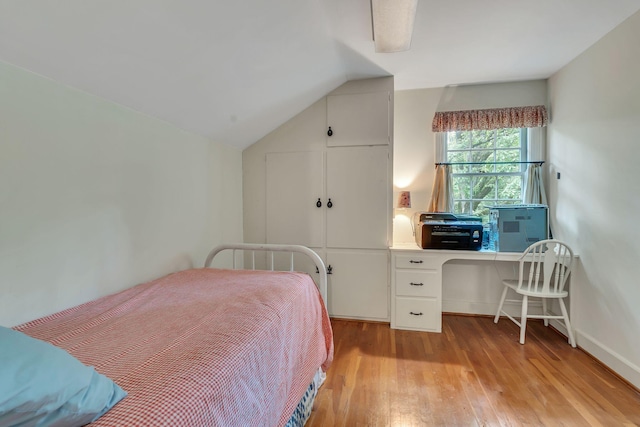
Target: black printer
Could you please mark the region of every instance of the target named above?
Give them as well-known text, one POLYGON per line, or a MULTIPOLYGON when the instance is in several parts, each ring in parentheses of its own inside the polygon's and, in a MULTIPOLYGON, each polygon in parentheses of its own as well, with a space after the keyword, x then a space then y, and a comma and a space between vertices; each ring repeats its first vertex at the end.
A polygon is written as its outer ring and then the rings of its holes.
POLYGON ((415 236, 417 245, 424 249, 444 249, 467 250, 480 250, 482 243, 483 231, 482 220, 479 216, 452 214, 454 213, 434 213, 422 212, 415 224, 415 236))

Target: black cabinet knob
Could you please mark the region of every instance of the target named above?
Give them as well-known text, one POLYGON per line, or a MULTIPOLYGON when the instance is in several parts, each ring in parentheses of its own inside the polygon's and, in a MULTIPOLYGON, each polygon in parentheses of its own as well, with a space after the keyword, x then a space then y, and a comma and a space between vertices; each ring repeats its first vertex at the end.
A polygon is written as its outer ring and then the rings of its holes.
POLYGON ((322 203, 320 198, 319 197, 316 203, 316 207, 319 208, 322 206, 322 203))
POLYGON ((330 198, 329 198, 327 203, 327 207, 330 208, 332 208, 333 204, 330 198))
POLYGON ((331 128, 332 127, 329 127, 327 133, 327 134, 330 138, 333 134, 333 132, 331 128))

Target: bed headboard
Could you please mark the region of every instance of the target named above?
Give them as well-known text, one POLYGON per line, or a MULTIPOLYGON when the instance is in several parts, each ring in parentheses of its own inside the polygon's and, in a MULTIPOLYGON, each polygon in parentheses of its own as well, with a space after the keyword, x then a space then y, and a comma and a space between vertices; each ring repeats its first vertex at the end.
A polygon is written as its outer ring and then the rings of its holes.
POLYGON ((318 288, 326 306, 327 302, 327 278, 325 265, 320 257, 312 250, 307 247, 299 245, 263 244, 238 243, 236 244, 225 244, 217 246, 209 253, 204 264, 204 268, 208 268, 217 254, 226 250, 231 250, 233 254, 233 268, 236 269, 236 262, 235 251, 251 252, 251 270, 255 270, 255 252, 265 252, 270 258, 270 266, 269 270, 274 271, 274 252, 281 252, 290 253, 289 271, 294 271, 294 254, 299 253, 307 256, 314 263, 319 274, 318 288))

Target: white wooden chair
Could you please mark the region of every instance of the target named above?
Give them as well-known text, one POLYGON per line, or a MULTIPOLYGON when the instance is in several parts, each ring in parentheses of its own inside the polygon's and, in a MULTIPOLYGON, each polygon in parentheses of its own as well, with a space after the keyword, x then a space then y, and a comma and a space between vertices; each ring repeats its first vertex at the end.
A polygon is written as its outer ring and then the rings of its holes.
POLYGON ((563 300, 568 294, 565 285, 570 274, 573 260, 573 253, 569 246, 559 240, 543 240, 533 244, 526 249, 519 261, 519 280, 503 280, 504 288, 496 315, 493 322, 497 324, 502 313, 520 327, 520 343, 525 344, 526 323, 529 318, 544 319, 544 323, 547 327, 549 319, 562 319, 569 335, 569 343, 575 348, 576 344, 566 307, 563 300), (503 310, 503 306, 509 288, 522 296, 522 305, 520 322, 515 319, 503 310), (529 297, 542 298, 542 315, 528 315, 528 305, 529 297), (547 300, 558 299, 562 315, 554 315, 548 312, 547 300), (527 265, 529 267, 528 278, 524 277, 527 265))

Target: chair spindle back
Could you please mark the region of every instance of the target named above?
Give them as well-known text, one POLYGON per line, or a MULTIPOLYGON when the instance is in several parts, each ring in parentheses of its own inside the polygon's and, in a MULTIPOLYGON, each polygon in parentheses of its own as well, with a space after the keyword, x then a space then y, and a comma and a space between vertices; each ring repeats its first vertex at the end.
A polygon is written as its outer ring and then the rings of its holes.
POLYGON ((520 261, 519 288, 529 291, 534 291, 537 289, 545 293, 552 291, 554 293, 562 292, 571 271, 571 267, 573 259, 573 252, 567 245, 560 241, 551 239, 537 242, 529 246, 525 251, 520 261), (523 268, 525 262, 530 264, 528 279, 525 284, 523 278, 523 268), (542 288, 538 289, 541 284, 542 288))

